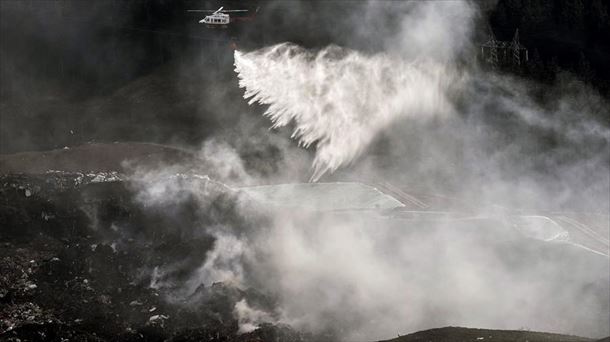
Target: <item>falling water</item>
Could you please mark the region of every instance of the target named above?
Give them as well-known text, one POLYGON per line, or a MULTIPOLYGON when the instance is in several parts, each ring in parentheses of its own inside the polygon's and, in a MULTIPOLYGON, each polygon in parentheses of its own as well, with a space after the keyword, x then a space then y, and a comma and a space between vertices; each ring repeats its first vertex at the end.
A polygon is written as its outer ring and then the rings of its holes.
POLYGON ((303 148, 316 147, 316 152, 312 167, 313 172, 310 180, 315 182, 327 172, 332 172, 353 162, 367 147, 378 133, 401 117, 416 117, 423 118, 449 112, 447 94, 450 86, 457 78, 455 73, 446 66, 428 61, 404 61, 385 54, 369 55, 333 46, 314 52, 306 50, 295 45, 285 43, 247 53, 235 51, 235 70, 238 74, 240 87, 245 89, 244 97, 252 104, 256 102, 269 106, 264 114, 273 122, 272 128, 281 128, 294 121, 295 127, 292 136, 303 148))

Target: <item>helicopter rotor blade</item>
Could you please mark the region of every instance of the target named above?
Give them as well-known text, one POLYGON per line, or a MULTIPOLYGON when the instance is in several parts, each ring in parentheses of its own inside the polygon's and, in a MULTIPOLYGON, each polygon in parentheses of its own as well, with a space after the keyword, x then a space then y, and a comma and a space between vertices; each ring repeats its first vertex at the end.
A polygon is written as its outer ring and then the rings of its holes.
POLYGON ((246 12, 250 11, 246 9, 234 10, 223 10, 223 7, 219 8, 221 9, 215 10, 199 10, 197 9, 187 10, 187 12, 197 12, 214 13, 212 14, 218 13, 237 12, 246 12))

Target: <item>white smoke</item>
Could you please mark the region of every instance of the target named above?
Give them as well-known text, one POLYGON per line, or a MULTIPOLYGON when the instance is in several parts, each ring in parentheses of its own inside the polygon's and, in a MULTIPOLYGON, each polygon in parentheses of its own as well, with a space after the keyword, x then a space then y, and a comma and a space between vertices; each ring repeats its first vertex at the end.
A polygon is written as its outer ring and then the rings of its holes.
MULTIPOLYGON (((293 137, 304 147, 316 147, 311 181, 352 163, 380 136, 392 130, 389 147, 380 159, 394 161, 387 173, 374 160, 365 173, 377 179, 387 177, 417 183, 433 183, 435 189, 447 184, 459 189, 472 205, 510 203, 520 207, 563 204, 575 189, 594 195, 590 200, 608 204, 608 197, 590 188, 608 189, 606 158, 588 145, 588 139, 608 141, 608 129, 587 118, 575 123, 573 118, 586 116, 573 110, 575 105, 583 112, 593 112, 592 106, 561 94, 555 104, 543 108, 527 93, 530 87, 521 81, 502 77, 488 79, 475 72, 467 75, 455 63, 470 45, 475 9, 467 2, 429 2, 409 3, 398 33, 384 38, 387 51, 373 55, 332 47, 312 52, 291 44, 283 44, 247 53, 235 52, 235 68, 246 99, 268 106, 265 114, 277 129, 294 123, 293 137), (581 145, 590 151, 580 156, 567 153, 525 159, 522 150, 544 145, 538 141, 518 141, 504 146, 493 125, 483 123, 498 112, 512 116, 508 122, 529 131, 550 132, 568 145, 566 152, 581 145), (536 164, 553 165, 551 177, 536 170, 536 164), (469 87, 465 95, 456 93, 460 87, 469 87), (596 165, 598 171, 586 173, 589 165, 596 165), (440 113, 442 120, 425 123, 440 113), (462 108, 451 105, 456 97, 462 108), (450 174, 459 170, 465 174, 450 174)), ((577 281, 560 285, 562 268, 579 269, 567 260, 540 259, 535 253, 527 256, 519 244, 503 251, 522 255, 512 262, 530 264, 532 268, 516 268, 498 249, 516 233, 500 220, 479 219, 438 224, 379 221, 352 214, 320 219, 315 216, 278 213, 271 232, 252 240, 251 248, 268 253, 268 258, 254 266, 262 277, 254 283, 280 295, 285 322, 309 330, 338 329, 349 339, 379 338, 393 331, 402 332, 447 325, 507 328, 527 327, 540 330, 600 335, 608 332, 599 322, 588 318, 597 313, 606 320, 606 304, 599 304, 577 281), (488 236, 472 239, 459 232, 483 228, 488 236)), ((388 18, 388 11, 402 8, 369 3, 370 10, 355 31, 370 29, 368 16, 388 18)), ((573 277, 579 279, 595 278, 600 269, 589 266, 573 277)), ((608 278, 607 272, 599 272, 602 282, 608 278)), ((608 260, 602 259, 591 264, 604 265, 608 260)))
MULTIPOLYGON (((392 218, 364 211, 325 212, 324 206, 310 212, 303 207, 291 208, 254 207, 256 214, 246 205, 238 205, 238 215, 245 217, 249 223, 245 230, 227 223, 192 227, 211 235, 216 240, 187 282, 181 284, 171 281, 171 269, 155 268, 152 286, 172 289, 185 299, 203 283, 206 287, 218 281, 242 289, 253 288, 276 299, 273 311, 250 305, 246 298, 237 301, 232 310, 240 333, 250 332, 264 323, 285 323, 302 330, 317 333, 330 332, 342 340, 372 340, 423 329, 452 325, 512 329, 523 327, 538 330, 596 336, 607 334, 607 304, 599 300, 608 285, 607 257, 559 245, 548 246, 525 238, 499 215, 476 214, 469 217, 449 220, 436 217, 418 220, 392 218), (265 215, 266 220, 257 220, 256 215, 265 215)), ((189 198, 196 198, 204 217, 214 214, 209 209, 218 198, 207 177, 175 175, 162 169, 158 172, 137 173, 138 200, 150 205, 171 205, 189 198)), ((233 149, 223 146, 211 147, 212 142, 205 146, 212 160, 227 160, 222 173, 230 178, 244 168, 233 149)), ((562 232, 552 227, 535 227, 525 224, 518 228, 540 239, 563 241, 567 237, 555 238, 562 232)), ((340 193, 343 201, 353 201, 358 191, 340 193)), ((287 197, 297 200, 304 192, 295 191, 287 197)), ((276 190, 285 191, 290 188, 279 186, 276 190)))
MULTIPOLYGON (((385 39, 388 52, 370 55, 333 46, 314 52, 287 43, 247 53, 235 52, 235 68, 248 100, 269 106, 265 113, 277 128, 294 123, 293 137, 304 147, 316 147, 312 180, 355 162, 378 137, 389 132, 391 144, 382 157, 392 161, 387 171, 375 164, 365 171, 378 179, 393 178, 417 183, 433 183, 441 191, 446 183, 461 187, 466 202, 475 207, 472 217, 452 220, 426 220, 392 219, 362 212, 320 213, 286 209, 268 211, 270 218, 263 227, 254 224, 244 233, 225 226, 202 227, 218 240, 193 277, 190 288, 216 281, 228 281, 240 287, 252 287, 277 297, 282 322, 313 332, 332 331, 345 340, 384 338, 421 329, 452 325, 513 329, 527 327, 531 329, 596 336, 607 334, 608 304, 598 298, 607 294, 607 258, 579 251, 569 246, 547 245, 523 237, 504 220, 476 206, 501 200, 513 204, 561 203, 570 189, 586 190, 596 186, 606 193, 592 192, 591 201, 608 203, 608 159, 591 148, 586 159, 573 157, 574 146, 559 146, 560 153, 543 161, 554 166, 553 177, 560 178, 559 200, 545 191, 549 174, 532 172, 536 165, 523 150, 530 145, 517 137, 507 142, 498 137, 494 127, 483 122, 497 112, 530 129, 550 130, 587 148, 588 136, 607 141, 608 130, 589 119, 571 124, 574 99, 560 98, 558 108, 542 108, 526 94, 529 88, 518 80, 494 79, 475 84, 457 70, 455 61, 469 44, 475 10, 467 2, 411 2, 397 6, 407 8, 398 33, 385 39), (461 86, 473 87, 468 96, 458 97, 462 107, 452 106, 454 91, 461 86), (429 119, 439 115, 445 116, 431 125, 429 119), (445 183, 438 179, 454 177, 445 183)), ((224 175, 252 182, 232 149, 213 147, 206 156, 217 163, 224 175)), ((205 208, 210 201, 205 190, 182 183, 175 188, 152 181, 148 195, 168 201, 193 192, 205 208)), ((251 331, 264 322, 278 322, 271 314, 253 308, 245 300, 238 302, 233 311, 243 332, 251 331)), ((396 7, 370 3, 371 17, 384 18, 396 7)), ((565 239, 561 231, 550 240, 565 239)), ((593 109, 578 105, 585 112, 593 109)))
POLYGON ((238 333, 247 333, 256 330, 260 324, 265 323, 270 323, 276 321, 267 312, 250 307, 246 299, 242 299, 235 304, 233 312, 237 318, 238 322, 238 333))
MULTIPOLYGON (((480 215, 446 220, 434 215, 427 219, 398 219, 364 211, 330 212, 283 208, 266 208, 263 215, 270 219, 255 223, 250 210, 243 206, 239 213, 253 222, 242 231, 236 227, 215 225, 195 228, 205 230, 215 238, 215 243, 187 282, 182 284, 155 282, 156 287, 176 286, 186 298, 200 286, 220 282, 242 289, 252 288, 276 299, 273 311, 252 307, 246 298, 237 301, 233 309, 240 333, 253 331, 263 323, 284 323, 298 329, 315 333, 331 332, 340 340, 373 340, 424 329, 452 325, 509 329, 524 327, 537 330, 596 336, 606 334, 607 305, 599 299, 608 288, 607 257, 561 245, 527 239, 500 217, 480 215)), ((200 200, 204 216, 210 213, 205 209, 215 197, 190 183, 177 181, 154 180, 149 186, 156 189, 155 183, 173 184, 154 194, 159 200, 171 202, 176 192, 191 194, 200 200)), ((342 195, 347 199, 354 195, 345 191, 342 195)), ((539 234, 537 227, 523 226, 539 234)), ((295 191, 292 195, 297 199, 302 193, 295 191)))
POLYGON ((205 261, 194 275, 198 282, 191 287, 195 288, 201 283, 209 285, 218 282, 242 286, 244 282, 243 276, 244 272, 243 267, 244 258, 248 252, 247 242, 233 235, 225 233, 225 229, 216 227, 209 230, 215 239, 214 247, 207 253, 205 261))

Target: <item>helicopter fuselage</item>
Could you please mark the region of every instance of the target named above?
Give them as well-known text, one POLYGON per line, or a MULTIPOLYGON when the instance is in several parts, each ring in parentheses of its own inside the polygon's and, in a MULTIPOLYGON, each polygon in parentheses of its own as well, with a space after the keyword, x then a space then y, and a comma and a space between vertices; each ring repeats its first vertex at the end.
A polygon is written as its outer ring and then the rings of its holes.
POLYGON ((206 24, 207 26, 214 27, 226 27, 230 22, 230 17, 228 14, 222 13, 214 13, 214 14, 203 17, 205 18, 201 20, 200 19, 199 23, 206 24))

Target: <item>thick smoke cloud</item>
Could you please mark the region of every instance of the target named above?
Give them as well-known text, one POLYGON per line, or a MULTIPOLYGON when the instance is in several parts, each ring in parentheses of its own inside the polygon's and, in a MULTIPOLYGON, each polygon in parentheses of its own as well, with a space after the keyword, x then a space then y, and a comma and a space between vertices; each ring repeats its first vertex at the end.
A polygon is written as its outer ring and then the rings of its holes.
MULTIPOLYGON (((230 225, 198 226, 217 240, 189 281, 180 287, 188 294, 200 285, 222 281, 243 289, 254 288, 274 299, 274 309, 264 308, 242 297, 232 310, 244 333, 264 323, 285 323, 323 336, 348 340, 382 339, 417 330, 449 325, 513 329, 528 329, 594 336, 608 335, 608 256, 578 247, 567 232, 545 215, 551 212, 584 210, 600 216, 608 206, 608 128, 597 119, 607 104, 592 91, 568 78, 552 87, 531 84, 512 77, 485 73, 461 63, 469 57, 476 7, 463 2, 420 2, 401 5, 401 30, 384 38, 385 53, 360 52, 334 46, 312 51, 287 43, 249 52, 235 52, 235 66, 247 99, 263 104, 274 128, 294 125, 293 137, 302 147, 315 151, 312 179, 387 181, 425 194, 448 195, 454 201, 445 208, 454 214, 427 217, 382 215, 365 211, 332 212, 322 207, 312 209, 252 205, 248 194, 237 191, 238 215, 252 223, 245 229, 230 225)), ((208 160, 219 161, 220 179, 234 185, 293 182, 303 175, 299 168, 307 158, 288 159, 278 178, 248 173, 236 150, 216 141, 207 143, 202 152, 208 160)), ((198 197, 204 214, 212 202, 190 184, 140 176, 143 203, 174 201, 185 193, 198 197), (163 191, 153 191, 161 181, 163 191)), ((368 3, 362 19, 372 20, 395 8, 386 3, 368 3)), ((236 145, 246 146, 258 138, 240 136, 236 145)), ((285 156, 300 150, 279 143, 285 156)), ((358 24, 353 35, 365 35, 358 24)), ((382 32, 385 26, 377 22, 373 27, 382 32)))
MULTIPOLYGON (((438 223, 405 222, 395 225, 370 221, 355 214, 315 219, 306 214, 294 220, 276 212, 272 232, 252 244, 271 255, 253 267, 266 276, 258 285, 280 295, 285 322, 316 331, 332 325, 351 338, 378 338, 392 330, 411 330, 451 324, 505 328, 528 328, 597 336, 606 334, 607 306, 595 298, 605 292, 607 257, 589 256, 595 260, 586 266, 575 258, 548 259, 529 249, 530 240, 510 241, 516 245, 506 249, 505 242, 515 232, 508 216, 513 209, 526 214, 535 210, 583 210, 602 213, 609 207, 608 127, 599 121, 608 106, 596 93, 567 78, 550 89, 517 79, 485 73, 462 64, 470 56, 476 9, 466 2, 430 2, 404 4, 401 30, 384 38, 385 53, 370 55, 333 47, 314 52, 284 44, 235 56, 236 69, 247 100, 267 105, 266 114, 277 128, 294 123, 293 138, 305 147, 315 147, 312 180, 351 164, 357 164, 335 176, 357 179, 384 179, 425 192, 450 193, 477 214, 471 219, 438 223), (596 279, 600 292, 592 296, 579 281, 565 282, 560 274, 562 268, 582 270, 573 279, 596 279), (475 238, 463 233, 470 228, 486 229, 488 236, 475 238), (508 261, 507 255, 517 255, 516 264, 526 264, 536 260, 535 266, 526 270, 508 261), (425 233, 416 228, 429 225, 436 227, 425 233)), ((564 233, 539 220, 525 215, 526 229, 543 240, 563 241, 564 233)), ((382 18, 387 4, 369 4, 367 15, 382 18)))
MULTIPOLYGON (((247 226, 224 224, 204 225, 190 227, 215 237, 215 243, 187 282, 179 283, 168 280, 154 283, 157 288, 171 289, 174 297, 185 300, 201 285, 209 286, 219 281, 241 289, 255 289, 270 297, 276 306, 272 309, 251 305, 245 297, 236 302, 233 312, 240 325, 240 331, 247 332, 264 323, 284 323, 311 332, 346 340, 369 340, 390 337, 394 334, 447 325, 455 325, 515 329, 522 328, 596 336, 607 334, 606 325, 608 305, 600 299, 608 292, 607 258, 565 243, 565 232, 542 218, 483 212, 450 217, 402 218, 364 211, 327 212, 322 208, 311 211, 302 208, 264 207, 252 202, 246 192, 236 192, 237 215, 245 219, 247 226), (526 238, 520 231, 536 238, 526 238)), ((140 201, 148 205, 172 206, 194 196, 201 210, 201 222, 216 212, 211 208, 219 200, 209 182, 148 171, 135 177, 140 190, 140 201)), ((172 264, 168 266, 154 274, 172 274, 172 264)), ((217 158, 233 156, 220 153, 217 158)))
POLYGON ((457 195, 463 205, 481 208, 485 203, 526 210, 554 210, 606 212, 609 206, 608 191, 610 184, 608 173, 609 162, 607 150, 610 134, 607 126, 600 119, 607 115, 607 102, 580 82, 568 79, 551 87, 532 84, 510 77, 473 73, 459 101, 457 115, 432 123, 423 123, 411 120, 398 122, 385 132, 371 152, 353 168, 343 173, 367 178, 380 177, 405 186, 416 192, 457 195))

